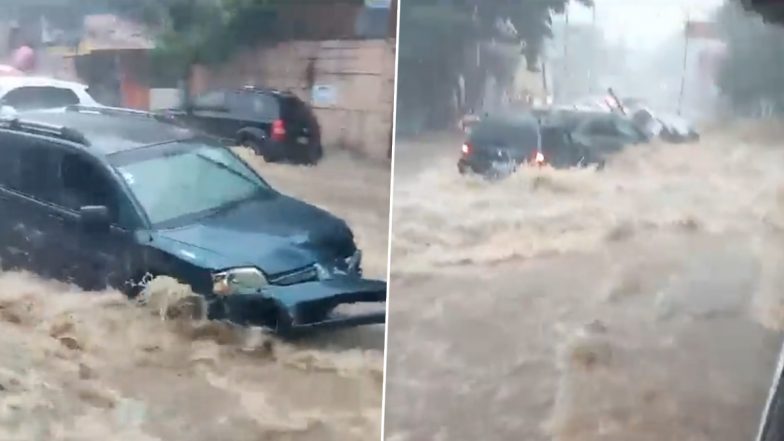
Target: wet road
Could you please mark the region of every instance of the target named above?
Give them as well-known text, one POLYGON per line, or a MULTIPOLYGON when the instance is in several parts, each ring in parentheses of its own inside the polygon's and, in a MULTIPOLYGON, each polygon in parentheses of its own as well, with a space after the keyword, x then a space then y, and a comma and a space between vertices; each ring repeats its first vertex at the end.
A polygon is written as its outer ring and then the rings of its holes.
POLYGON ((604 172, 527 170, 504 182, 492 184, 458 176, 455 167, 461 138, 442 134, 422 141, 399 141, 397 148, 387 377, 386 438, 393 441, 436 440, 728 440, 753 439, 771 379, 781 338, 784 271, 784 150, 779 147, 780 130, 761 131, 744 126, 706 133, 700 145, 644 146, 615 159, 604 172))
MULTIPOLYGON (((122 440, 210 441, 221 439, 236 441, 304 441, 376 439, 380 435, 384 327, 380 326, 332 333, 295 343, 286 343, 254 330, 240 332, 215 324, 205 324, 184 320, 162 321, 157 309, 132 306, 117 293, 86 293, 17 273, 0 274, 0 353, 4 361, 0 369, 0 439, 9 441, 122 440)), ((386 277, 389 170, 335 153, 317 168, 308 169, 281 165, 269 165, 244 154, 280 190, 326 208, 345 218, 356 232, 359 245, 365 250, 365 270, 370 277, 386 277)), ((163 279, 152 288, 153 297, 171 305, 190 292, 163 279)))

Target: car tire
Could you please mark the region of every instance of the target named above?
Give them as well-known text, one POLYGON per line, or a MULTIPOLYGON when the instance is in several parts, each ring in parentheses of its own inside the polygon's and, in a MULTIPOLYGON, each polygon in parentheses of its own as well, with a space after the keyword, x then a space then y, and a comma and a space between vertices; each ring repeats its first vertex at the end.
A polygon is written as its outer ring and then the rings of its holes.
POLYGON ((245 137, 239 144, 243 146, 252 150, 256 155, 261 156, 264 160, 269 162, 271 159, 269 154, 265 151, 263 143, 256 139, 251 137, 245 137))
POLYGON ((316 165, 320 162, 323 157, 323 148, 320 144, 316 144, 308 147, 305 151, 305 156, 304 160, 307 165, 316 165))

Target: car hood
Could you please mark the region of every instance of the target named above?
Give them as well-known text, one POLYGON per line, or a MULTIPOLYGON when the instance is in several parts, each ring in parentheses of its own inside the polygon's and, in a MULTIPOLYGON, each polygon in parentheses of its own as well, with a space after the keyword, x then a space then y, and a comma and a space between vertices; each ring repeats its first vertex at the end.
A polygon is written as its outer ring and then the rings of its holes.
POLYGON ((276 195, 272 197, 258 198, 244 203, 228 211, 202 219, 185 226, 156 232, 156 243, 167 251, 188 258, 201 266, 207 266, 215 270, 238 266, 256 266, 269 275, 278 274, 302 268, 318 262, 329 262, 351 256, 356 251, 353 234, 344 221, 316 207, 283 195, 276 195))

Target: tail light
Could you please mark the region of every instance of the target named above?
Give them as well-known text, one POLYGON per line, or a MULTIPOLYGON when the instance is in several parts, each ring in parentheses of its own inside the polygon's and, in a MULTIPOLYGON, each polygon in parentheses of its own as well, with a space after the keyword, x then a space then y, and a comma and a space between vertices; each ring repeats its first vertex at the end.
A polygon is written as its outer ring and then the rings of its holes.
POLYGON ((472 146, 468 143, 464 143, 461 150, 463 155, 464 156, 469 156, 472 150, 472 146))
POLYGON ((544 155, 541 151, 537 151, 532 155, 531 159, 531 163, 532 165, 541 166, 545 165, 546 161, 544 155))
POLYGON ((283 120, 278 119, 273 122, 272 129, 272 139, 275 141, 280 141, 284 140, 287 132, 283 120))

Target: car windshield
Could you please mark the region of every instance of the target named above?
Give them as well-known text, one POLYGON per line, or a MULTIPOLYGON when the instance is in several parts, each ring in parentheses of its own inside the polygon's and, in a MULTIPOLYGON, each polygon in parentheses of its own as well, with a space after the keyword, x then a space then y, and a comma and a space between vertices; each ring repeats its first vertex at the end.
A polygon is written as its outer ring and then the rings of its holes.
POLYGON ((253 197, 276 195, 275 191, 244 162, 226 148, 199 141, 191 140, 170 143, 120 154, 112 161, 145 211, 151 223, 157 226, 174 223, 186 218, 207 216, 230 208, 238 203, 253 197))

